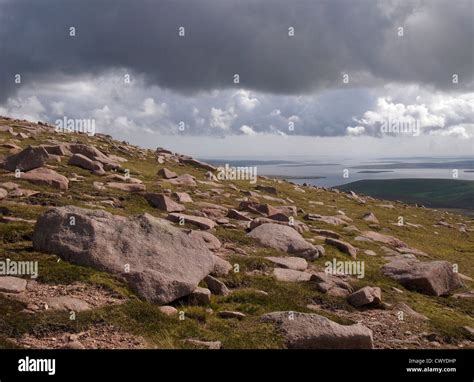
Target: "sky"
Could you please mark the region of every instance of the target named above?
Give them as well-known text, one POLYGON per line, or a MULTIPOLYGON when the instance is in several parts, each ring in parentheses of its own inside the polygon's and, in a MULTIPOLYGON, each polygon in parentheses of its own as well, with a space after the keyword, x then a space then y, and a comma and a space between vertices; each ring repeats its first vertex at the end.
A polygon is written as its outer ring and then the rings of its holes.
POLYGON ((326 156, 436 156, 473 155, 474 148, 474 0, 293 0, 177 0, 169 1, 133 0, 0 0, 0 114, 22 119, 47 121, 54 124, 58 119, 94 119, 97 131, 146 147, 163 147, 199 157, 260 156, 286 157, 303 155, 326 156))

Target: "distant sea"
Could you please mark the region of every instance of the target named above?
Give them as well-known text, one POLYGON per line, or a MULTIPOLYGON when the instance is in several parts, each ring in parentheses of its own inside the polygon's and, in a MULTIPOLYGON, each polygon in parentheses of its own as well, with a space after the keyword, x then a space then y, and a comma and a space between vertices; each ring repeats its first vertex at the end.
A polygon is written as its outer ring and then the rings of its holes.
POLYGON ((351 159, 345 158, 325 158, 305 157, 273 158, 234 158, 201 158, 208 162, 218 165, 230 164, 228 166, 257 166, 258 175, 273 176, 291 180, 298 184, 306 183, 319 186, 332 187, 353 182, 360 180, 375 179, 428 178, 453 179, 453 170, 458 170, 458 179, 474 181, 474 157, 456 157, 436 158, 432 157, 390 158, 351 159), (349 177, 344 177, 345 172, 349 177))

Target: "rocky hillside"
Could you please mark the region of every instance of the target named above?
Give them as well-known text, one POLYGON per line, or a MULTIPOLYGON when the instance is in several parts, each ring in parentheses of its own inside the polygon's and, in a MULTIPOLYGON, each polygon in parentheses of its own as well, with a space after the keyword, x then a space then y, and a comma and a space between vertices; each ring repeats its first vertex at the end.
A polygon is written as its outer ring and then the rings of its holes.
POLYGON ((259 177, 256 184, 243 180, 217 180, 214 166, 163 149, 147 150, 98 134, 92 137, 82 134, 56 133, 52 126, 0 117, 0 154, 2 158, 0 181, 0 347, 79 348, 452 348, 473 347, 474 221, 463 216, 326 189, 259 177))

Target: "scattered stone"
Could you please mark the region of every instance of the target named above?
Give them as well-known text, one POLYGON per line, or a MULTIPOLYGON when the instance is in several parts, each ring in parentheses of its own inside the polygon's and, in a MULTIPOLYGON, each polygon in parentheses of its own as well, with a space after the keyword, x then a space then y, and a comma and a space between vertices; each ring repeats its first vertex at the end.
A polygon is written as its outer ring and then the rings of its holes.
POLYGON ((260 185, 256 186, 256 188, 257 190, 265 192, 276 195, 278 192, 276 188, 272 186, 265 186, 260 185))
POLYGON ((70 341, 61 348, 64 349, 68 349, 83 350, 87 348, 81 343, 82 342, 77 341, 70 341))
POLYGON ((91 308, 88 303, 77 298, 66 296, 60 296, 54 297, 49 298, 45 301, 48 308, 52 310, 80 312, 84 311, 92 309, 91 308))
POLYGON ((368 212, 363 216, 363 220, 364 220, 370 223, 379 224, 379 220, 376 217, 372 212, 368 212))
POLYGON ((365 306, 370 305, 375 306, 379 306, 382 301, 381 296, 381 289, 378 287, 374 287, 366 286, 353 293, 348 297, 348 301, 352 306, 357 307, 365 306))
POLYGON ((470 340, 474 340, 474 328, 472 328, 468 326, 463 326, 462 329, 465 334, 470 340))
POLYGON ((225 295, 223 296, 230 294, 229 290, 224 283, 217 279, 209 275, 204 279, 204 280, 212 294, 219 295, 225 295))
POLYGON ((240 212, 234 209, 230 209, 227 214, 227 217, 238 220, 247 221, 251 221, 252 219, 240 212))
POLYGON ((9 276, 1 276, 0 279, 0 292, 9 293, 20 293, 25 291, 27 286, 27 280, 21 278, 9 276))
POLYGON ((175 307, 171 306, 165 305, 159 307, 160 312, 168 316, 173 316, 178 314, 178 310, 175 307))
POLYGON ((189 223, 197 226, 202 229, 206 230, 214 228, 216 224, 215 222, 207 218, 190 215, 175 213, 170 213, 167 218, 169 220, 179 224, 184 223, 189 223))
POLYGON ((193 203, 193 201, 189 194, 185 192, 176 192, 172 195, 181 203, 193 203))
POLYGON ((81 154, 75 154, 70 157, 68 164, 86 169, 90 171, 94 174, 97 175, 104 175, 105 173, 102 163, 93 160, 81 154))
POLYGON ((157 174, 163 178, 166 179, 170 179, 177 178, 178 176, 175 172, 171 171, 166 168, 161 168, 158 172, 157 174))
POLYGON ((392 309, 393 311, 397 312, 397 313, 401 311, 402 312, 408 316, 416 320, 427 321, 429 321, 429 318, 417 312, 405 303, 401 302, 400 302, 393 306, 392 309))
POLYGON ((226 319, 230 319, 235 318, 239 320, 241 320, 246 317, 246 315, 240 312, 234 311, 222 311, 218 312, 219 317, 226 319))
POLYGON ((39 185, 45 185, 61 190, 68 190, 69 180, 64 176, 51 169, 44 167, 40 167, 21 174, 20 179, 25 180, 31 183, 39 185))
POLYGON ((262 224, 252 230, 247 236, 257 239, 262 244, 269 247, 310 260, 318 258, 321 254, 317 247, 309 243, 297 232, 292 227, 276 224, 262 224))
POLYGON ((360 324, 350 325, 341 325, 322 316, 310 313, 288 312, 275 312, 263 315, 261 321, 275 324, 285 337, 287 347, 293 349, 373 349, 373 340, 372 331, 366 327, 360 324))
POLYGON ((69 144, 66 148, 74 154, 80 154, 86 157, 95 162, 100 162, 105 170, 117 170, 121 167, 119 163, 113 158, 109 157, 93 146, 79 143, 69 144))
POLYGON ((200 287, 197 287, 194 291, 187 296, 187 299, 190 305, 206 305, 210 303, 211 299, 211 291, 208 289, 200 287))
POLYGON ((198 160, 193 158, 183 156, 179 158, 179 162, 185 164, 191 165, 195 167, 204 169, 210 171, 216 171, 216 167, 204 162, 198 160))
POLYGON ((284 256, 286 257, 266 257, 264 258, 272 262, 282 268, 285 268, 299 271, 303 271, 307 269, 308 268, 308 264, 306 260, 302 258, 296 257, 288 257, 284 256))
POLYGON ((404 247, 398 247, 400 248, 396 248, 396 251, 402 254, 412 254, 416 256, 425 257, 429 257, 429 255, 422 251, 414 248, 404 247))
POLYGON ((311 228, 310 231, 315 233, 321 236, 328 237, 336 239, 338 239, 342 236, 336 232, 329 230, 319 229, 311 228))
POLYGON ((407 244, 397 238, 393 237, 394 236, 387 235, 372 231, 364 231, 366 232, 362 232, 362 236, 371 240, 385 244, 396 248, 403 247, 407 247, 407 244))
POLYGON ((372 250, 365 250, 364 253, 369 256, 377 256, 377 253, 372 250))
POLYGON ((15 170, 28 171, 36 168, 43 167, 49 158, 49 154, 43 147, 39 146, 31 146, 31 145, 26 148, 17 154, 12 155, 6 158, 3 166, 7 171, 14 172, 15 170))
POLYGON ((220 249, 222 245, 218 238, 210 233, 205 231, 198 231, 191 230, 190 235, 193 239, 196 238, 203 241, 207 248, 214 251, 220 249))
POLYGON ((184 342, 191 345, 199 348, 203 348, 211 350, 217 350, 221 349, 221 342, 219 341, 204 341, 192 339, 185 339, 184 342))
POLYGON ((144 196, 150 204, 154 207, 167 212, 180 212, 185 210, 184 206, 175 202, 170 198, 164 195, 155 193, 149 193, 144 196))
POLYGON ((186 186, 195 187, 197 184, 194 177, 190 175, 186 174, 174 178, 165 180, 168 182, 175 185, 186 186))
POLYGON ((347 225, 348 223, 343 219, 339 216, 324 216, 316 214, 305 214, 304 219, 312 221, 316 221, 326 223, 326 224, 338 226, 339 225, 347 225))
POLYGON ((217 256, 213 256, 214 260, 214 266, 211 275, 218 277, 222 277, 228 275, 229 273, 233 268, 231 263, 217 256))
POLYGON ((124 183, 108 182, 110 183, 106 183, 106 186, 110 188, 117 189, 122 191, 131 192, 139 192, 146 191, 146 188, 144 184, 128 183, 124 183))
POLYGON ((474 291, 472 290, 470 291, 469 291, 461 293, 457 293, 452 296, 455 298, 470 299, 474 299, 474 291))
POLYGON ((341 240, 335 239, 329 237, 324 240, 326 244, 334 246, 344 253, 348 254, 349 255, 353 258, 357 258, 357 248, 346 242, 341 240))
POLYGON ((274 275, 277 281, 290 282, 302 282, 309 281, 311 277, 310 273, 303 272, 295 270, 282 268, 275 268, 273 271, 273 275, 274 275))
POLYGON ((455 289, 461 286, 460 280, 457 274, 453 270, 452 265, 446 261, 441 261, 421 262, 417 260, 401 259, 397 258, 382 267, 383 274, 395 280, 408 289, 417 291, 424 294, 438 296, 449 295, 455 289))

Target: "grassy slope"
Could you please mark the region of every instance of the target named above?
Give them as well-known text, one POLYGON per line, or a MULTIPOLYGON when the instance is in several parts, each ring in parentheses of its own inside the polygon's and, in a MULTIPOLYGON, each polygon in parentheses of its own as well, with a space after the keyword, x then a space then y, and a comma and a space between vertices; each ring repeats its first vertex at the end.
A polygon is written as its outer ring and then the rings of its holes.
MULTIPOLYGON (((319 292, 309 283, 294 284, 277 282, 270 276, 250 276, 245 274, 245 270, 266 269, 269 265, 263 257, 270 255, 283 255, 276 251, 263 248, 245 236, 242 230, 217 229, 215 233, 223 242, 231 242, 246 252, 248 256, 235 256, 229 261, 239 264, 241 270, 222 279, 232 288, 238 288, 230 297, 213 296, 211 306, 215 310, 235 310, 247 313, 248 317, 241 321, 221 319, 201 307, 176 306, 185 312, 185 320, 181 321, 161 315, 156 306, 139 300, 127 287, 112 276, 92 269, 56 261, 56 256, 35 252, 31 244, 32 224, 0 224, 0 258, 20 259, 37 259, 40 265, 40 281, 50 283, 70 283, 76 280, 104 286, 130 298, 128 302, 120 306, 106 307, 78 314, 76 321, 70 321, 68 313, 44 313, 32 315, 21 313, 25 305, 0 297, 0 347, 12 347, 5 339, 28 334, 38 334, 57 330, 78 332, 96 323, 106 322, 145 337, 152 346, 163 348, 180 348, 185 346, 180 340, 190 337, 211 340, 220 340, 225 348, 281 348, 284 342, 271 326, 261 323, 259 317, 262 313, 280 310, 309 311, 306 304, 319 303, 324 309, 320 313, 342 323, 351 323, 330 312, 332 308, 352 310, 343 299, 329 297, 319 292), (255 290, 266 290, 269 296, 260 295, 255 290)), ((357 204, 344 195, 306 187, 306 193, 297 192, 291 184, 282 181, 276 185, 281 197, 290 197, 303 211, 331 215, 338 209, 343 209, 359 229, 368 229, 367 223, 360 218, 368 209, 374 212, 387 232, 396 236, 413 246, 428 253, 435 259, 444 259, 457 263, 461 273, 474 277, 474 265, 471 257, 474 252, 474 237, 448 228, 437 228, 438 235, 433 234, 431 226, 443 216, 441 212, 396 204, 396 211, 378 207, 379 201, 371 201, 365 206, 357 204), (391 225, 401 213, 409 222, 423 224, 429 231, 391 225), (323 206, 309 205, 311 200, 324 202, 323 206)), ((332 229, 344 234, 346 239, 361 249, 360 259, 366 262, 366 278, 358 285, 377 285, 382 288, 384 300, 390 303, 404 301, 431 319, 431 329, 452 340, 464 338, 460 327, 465 325, 474 326, 472 304, 452 298, 435 298, 408 291, 403 294, 395 293, 391 287, 400 285, 382 275, 379 269, 383 262, 383 258, 365 256, 362 251, 369 248, 381 254, 378 244, 367 242, 356 242, 340 228, 317 223, 308 223, 315 227, 332 229)), ((65 175, 73 172, 86 177, 84 182, 71 184, 70 190, 62 195, 50 189, 19 181, 24 187, 41 191, 41 195, 14 203, 0 201, 1 206, 9 208, 14 216, 30 219, 35 218, 49 206, 74 204, 84 206, 90 201, 85 195, 100 197, 105 195, 93 189, 91 182, 102 179, 76 167, 71 168, 62 163, 57 171, 65 175)), ((67 141, 78 140, 95 145, 107 153, 119 155, 130 159, 124 166, 145 182, 148 190, 160 190, 155 182, 158 166, 152 151, 147 151, 145 159, 119 152, 113 143, 83 136, 67 135, 61 138, 67 141)), ((156 216, 165 215, 149 206, 141 196, 110 190, 105 196, 113 195, 121 199, 124 209, 105 207, 112 213, 125 215, 146 212, 156 216)), ((180 174, 188 173, 204 179, 204 171, 170 162, 166 167, 180 174)), ((326 247, 327 257, 314 260, 314 265, 323 267, 325 261, 334 257, 342 261, 348 258, 333 247, 326 247)), ((214 196, 213 203, 236 205, 237 194, 227 187, 226 191, 233 193, 230 197, 214 196)), ((22 146, 46 142, 48 135, 42 134, 33 139, 27 139, 17 143, 22 146)), ((453 224, 464 220, 462 216, 450 215, 445 218, 453 224)), ((241 190, 254 189, 248 182, 234 182, 241 190)), ((0 182, 13 180, 4 172, 0 171, 0 182)), ((8 141, 12 138, 6 133, 0 133, 0 139, 8 141)), ((193 195, 195 201, 209 201, 193 195)), ((7 150, 0 148, 0 154, 7 154, 7 150)), ((201 190, 209 189, 204 185, 200 185, 201 190)), ((306 237, 311 238, 313 234, 307 233, 306 237)), ((170 189, 178 189, 170 184, 170 189)))
POLYGON ((362 180, 336 187, 341 190, 349 190, 378 198, 383 198, 393 200, 401 200, 410 203, 418 203, 429 207, 446 208, 474 209, 474 181, 459 180, 451 179, 391 179, 387 180, 362 180))

